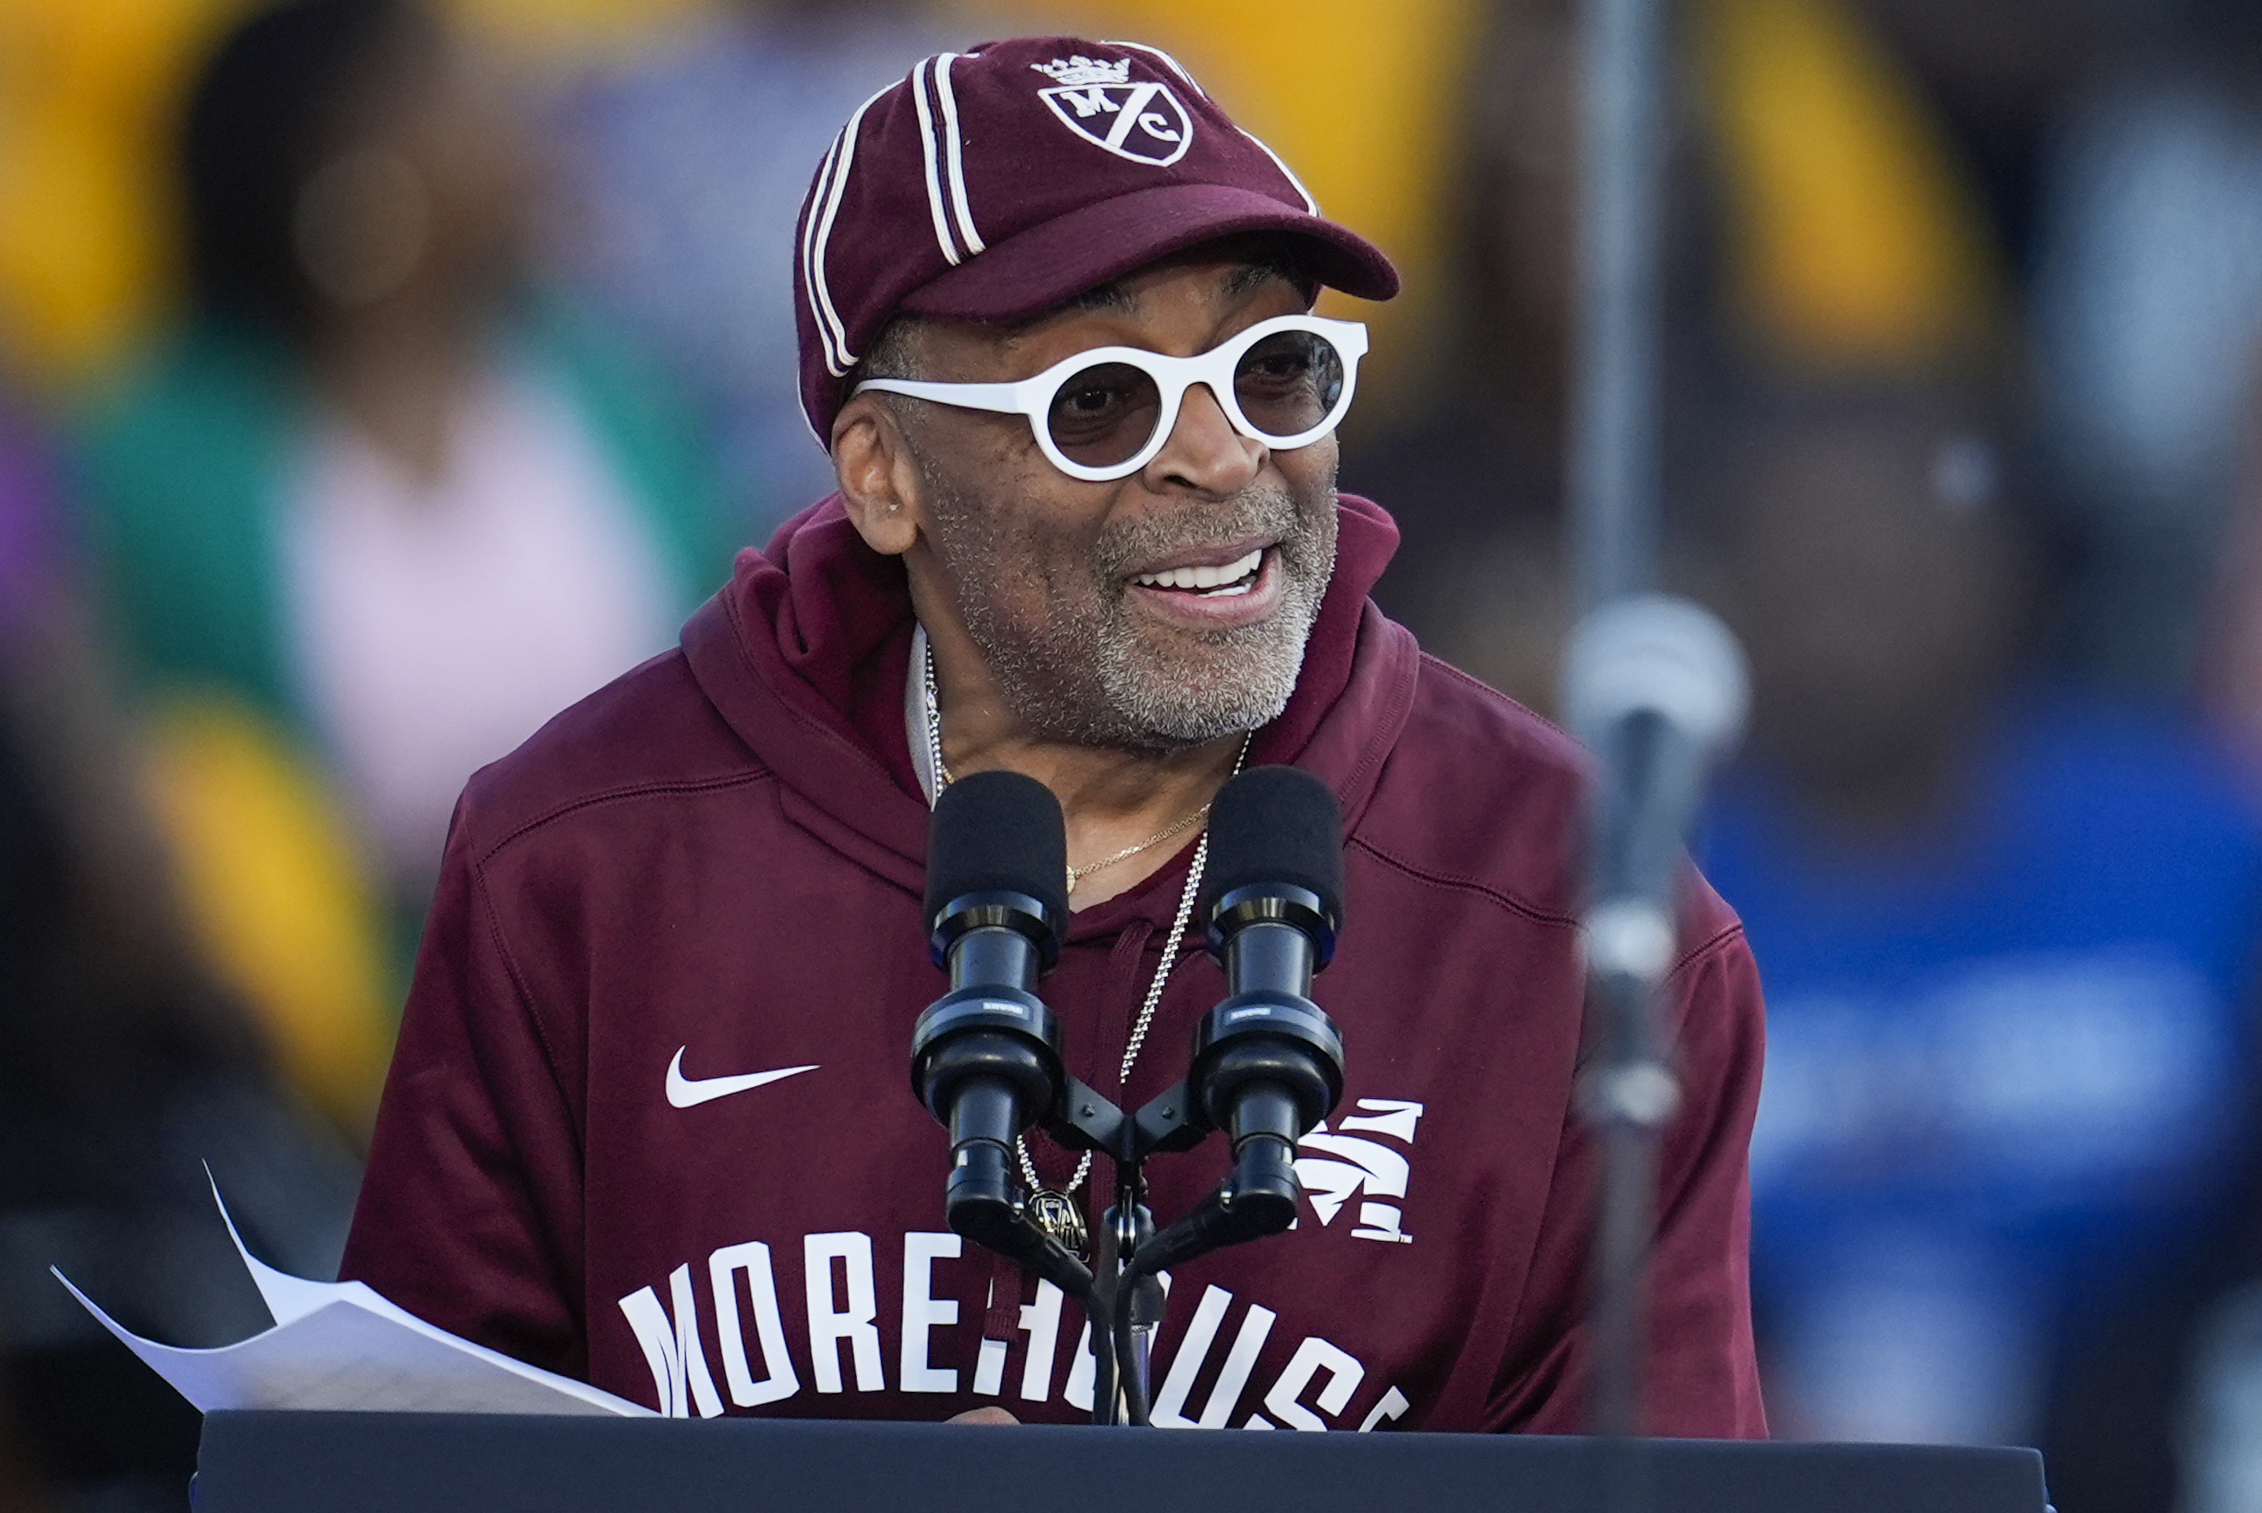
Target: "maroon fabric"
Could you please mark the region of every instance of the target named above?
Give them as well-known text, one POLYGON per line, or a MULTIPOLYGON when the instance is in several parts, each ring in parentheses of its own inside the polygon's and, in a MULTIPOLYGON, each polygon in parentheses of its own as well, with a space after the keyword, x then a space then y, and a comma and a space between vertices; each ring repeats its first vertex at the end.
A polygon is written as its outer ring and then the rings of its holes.
MULTIPOLYGON (((688 624, 683 645, 583 702, 472 782, 458 811, 344 1269, 441 1327, 671 1411, 934 1419, 990 1401, 1032 1420, 1077 1421, 1078 1309, 1044 1288, 998 1297, 992 1264, 942 1225, 945 1139, 906 1086, 909 1027, 945 984, 926 956, 919 910, 928 812, 911 779, 902 703, 910 612, 899 567, 868 552, 830 501, 796 521, 688 624), (663 1093, 676 1058, 690 1080, 811 1068, 682 1108, 663 1093), (1008 1338, 996 1396, 976 1393, 985 1321, 1008 1338)), ((1283 1427, 1577 1430, 1587 1343, 1582 1319, 1592 1153, 1570 1116, 1582 997, 1574 904, 1581 765, 1569 741, 1526 711, 1430 658, 1365 599, 1396 539, 1380 509, 1345 499, 1338 571, 1292 706, 1257 742, 1261 760, 1294 760, 1335 787, 1348 815, 1347 924, 1315 995, 1344 1027, 1350 1076, 1342 1106, 1300 1151, 1309 1202, 1297 1230, 1181 1268, 1156 1353, 1158 1419, 1283 1427)), ((1680 1436, 1764 1433, 1748 1320, 1746 1144, 1759 1086, 1760 988, 1737 922, 1693 877, 1686 940, 1667 993, 1688 1099, 1666 1142, 1650 1368, 1653 1429, 1680 1436)), ((1076 915, 1061 965, 1043 981, 1077 1076, 1135 1106, 1183 1074, 1196 1021, 1224 994, 1222 974, 1198 949, 1180 958, 1128 1090, 1114 1074, 1185 879, 1191 847, 1142 887, 1076 915)), ((1183 1213, 1223 1172, 1215 1141, 1150 1165, 1157 1214, 1183 1213)), ((1056 1183, 1074 1168, 1070 1154, 1036 1138, 1037 1164, 1056 1183)))
POLYGON ((930 58, 852 117, 819 167, 798 221, 797 301, 803 405, 820 440, 845 396, 842 379, 886 320, 899 311, 980 321, 1025 319, 1170 253, 1248 231, 1282 232, 1298 244, 1303 269, 1321 282, 1371 300, 1394 296, 1399 280, 1387 257, 1357 235, 1325 219, 1281 161, 1229 119, 1172 58, 1138 44, 1053 37, 997 42, 930 58))

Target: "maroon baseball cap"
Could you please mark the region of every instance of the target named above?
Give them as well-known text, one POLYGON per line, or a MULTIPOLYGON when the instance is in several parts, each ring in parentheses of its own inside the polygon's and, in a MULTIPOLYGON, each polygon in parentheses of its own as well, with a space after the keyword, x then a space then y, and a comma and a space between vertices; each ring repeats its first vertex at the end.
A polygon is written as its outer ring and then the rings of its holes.
POLYGON ((844 398, 844 378, 872 338, 897 313, 1000 323, 1030 318, 1171 253, 1242 232, 1281 233, 1292 239, 1299 269, 1318 281, 1364 299, 1387 300, 1399 290, 1398 274, 1378 248, 1317 214, 1317 204, 1275 153, 1233 123, 1172 57, 1141 44, 1055 37, 1000 41, 928 58, 853 114, 824 157, 803 206, 797 231, 796 302, 803 404, 821 445, 844 398))

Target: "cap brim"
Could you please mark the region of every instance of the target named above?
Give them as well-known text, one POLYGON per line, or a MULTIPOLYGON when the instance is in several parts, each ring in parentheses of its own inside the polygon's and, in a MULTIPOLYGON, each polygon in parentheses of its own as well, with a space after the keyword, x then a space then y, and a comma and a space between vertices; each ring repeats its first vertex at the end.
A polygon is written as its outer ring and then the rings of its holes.
POLYGON ((1025 320, 1159 259, 1221 238, 1250 233, 1274 233, 1295 240, 1298 267, 1324 285, 1365 300, 1386 300, 1397 294, 1401 280, 1382 251, 1343 227, 1252 190, 1209 184, 1171 184, 1133 192, 1086 206, 1020 233, 955 266, 905 297, 899 309, 920 316, 990 322, 1025 320))

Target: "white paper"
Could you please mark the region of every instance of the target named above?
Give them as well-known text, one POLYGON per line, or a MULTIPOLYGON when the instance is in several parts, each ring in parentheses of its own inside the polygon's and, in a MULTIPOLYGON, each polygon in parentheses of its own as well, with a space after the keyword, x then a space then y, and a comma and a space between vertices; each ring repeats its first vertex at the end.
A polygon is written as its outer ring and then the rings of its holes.
POLYGON ((653 1411, 573 1379, 536 1368, 426 1324, 360 1282, 324 1283, 290 1276, 258 1261, 246 1248, 215 1187, 221 1217, 277 1325, 235 1345, 206 1349, 178 1348, 143 1339, 117 1323, 57 1270, 53 1272, 98 1321, 201 1410, 254 1409, 653 1415, 653 1411))

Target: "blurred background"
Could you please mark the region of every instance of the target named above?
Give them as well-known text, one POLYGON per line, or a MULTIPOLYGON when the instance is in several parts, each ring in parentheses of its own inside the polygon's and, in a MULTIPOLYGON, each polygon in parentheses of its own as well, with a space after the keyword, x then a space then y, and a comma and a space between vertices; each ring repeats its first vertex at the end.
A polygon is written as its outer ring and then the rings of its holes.
MULTIPOLYGON (((1164 45, 1408 275, 1394 305, 1328 301, 1376 333, 1342 481, 1394 511, 1406 541, 1378 596, 1438 654, 1546 713, 1569 607, 1559 541, 1575 152, 1568 0, 1050 0, 297 0, 6 0, 0 20, 0 1510, 183 1509, 195 1418, 45 1277, 55 1262, 137 1328, 184 1345, 239 1339, 265 1321, 209 1213, 208 1167, 270 1260, 331 1275, 441 838, 461 782, 569 702, 662 648, 745 546, 830 488, 794 401, 788 246, 807 175, 847 112, 926 53, 989 36, 1063 30, 1164 45)), ((2262 920, 2262 10, 2247 0, 1677 0, 1671 189, 1668 521, 1677 584, 1728 614, 1754 658, 1756 729, 1705 821, 1702 859, 1748 924, 1770 994, 1770 1067, 1754 1154, 1755 1276, 1770 1413, 1781 1436, 2041 1444, 2064 1513, 2262 1510, 2262 1163, 2255 991, 2262 920)))

